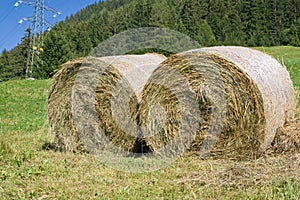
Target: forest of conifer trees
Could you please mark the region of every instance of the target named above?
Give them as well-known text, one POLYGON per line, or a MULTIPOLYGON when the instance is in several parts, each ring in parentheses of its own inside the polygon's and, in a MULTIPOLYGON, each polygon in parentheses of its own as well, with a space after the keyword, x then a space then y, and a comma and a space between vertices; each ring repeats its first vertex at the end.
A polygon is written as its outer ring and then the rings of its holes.
MULTIPOLYGON (((189 36, 203 46, 226 45, 255 46, 272 46, 285 45, 300 46, 300 0, 286 0, 282 1, 276 0, 111 0, 93 4, 74 15, 66 18, 65 21, 56 24, 50 31, 45 33, 43 44, 44 51, 40 56, 43 62, 42 66, 35 69, 33 76, 36 78, 47 78, 51 77, 60 64, 72 59, 88 55, 90 51, 100 43, 110 37, 123 31, 141 27, 160 27, 167 28, 178 31, 189 36)), ((28 44, 30 33, 30 29, 24 32, 24 36, 21 43, 10 51, 3 50, 0 57, 0 80, 5 81, 11 79, 19 79, 25 77, 26 60, 28 52, 28 44)))

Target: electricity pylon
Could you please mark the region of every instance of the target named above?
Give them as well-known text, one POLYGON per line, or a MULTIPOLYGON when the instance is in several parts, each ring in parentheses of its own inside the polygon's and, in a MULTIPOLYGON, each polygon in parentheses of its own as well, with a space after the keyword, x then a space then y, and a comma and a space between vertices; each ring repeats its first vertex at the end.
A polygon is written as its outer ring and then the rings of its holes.
POLYGON ((19 22, 20 24, 24 22, 25 21, 31 21, 32 23, 32 28, 31 28, 28 36, 30 41, 29 42, 28 53, 26 67, 26 78, 32 78, 33 66, 38 67, 40 63, 42 65, 42 61, 39 56, 43 51, 43 38, 45 30, 45 25, 49 29, 52 25, 46 21, 45 18, 45 11, 51 12, 55 15, 52 16, 55 17, 61 13, 45 5, 44 0, 28 0, 26 1, 20 0, 16 2, 14 6, 17 7, 21 4, 35 7, 34 8, 34 12, 33 16, 29 17, 22 18, 19 22))

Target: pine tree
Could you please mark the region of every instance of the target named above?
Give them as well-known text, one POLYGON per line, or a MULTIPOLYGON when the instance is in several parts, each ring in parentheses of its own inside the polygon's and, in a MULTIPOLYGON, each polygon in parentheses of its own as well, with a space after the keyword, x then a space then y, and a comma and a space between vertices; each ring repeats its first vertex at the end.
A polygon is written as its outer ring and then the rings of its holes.
POLYGON ((10 68, 9 63, 9 52, 5 49, 4 49, 1 54, 0 57, 0 82, 5 81, 11 78, 11 75, 9 71, 10 71, 9 68, 10 68))
POLYGON ((207 18, 208 20, 208 24, 210 25, 214 35, 217 41, 217 44, 221 44, 225 41, 226 37, 226 36, 224 33, 224 26, 226 19, 224 19, 225 14, 226 16, 226 11, 225 4, 223 0, 213 0, 209 2, 208 7, 208 14, 207 18))
POLYGON ((173 29, 175 29, 175 23, 176 25, 175 17, 172 7, 170 6, 166 0, 155 0, 155 2, 153 3, 151 11, 150 26, 159 27, 163 27, 173 29))
POLYGON ((133 26, 134 28, 145 27, 149 27, 150 25, 150 21, 152 9, 152 0, 142 0, 135 2, 135 4, 133 5, 132 20, 133 26))

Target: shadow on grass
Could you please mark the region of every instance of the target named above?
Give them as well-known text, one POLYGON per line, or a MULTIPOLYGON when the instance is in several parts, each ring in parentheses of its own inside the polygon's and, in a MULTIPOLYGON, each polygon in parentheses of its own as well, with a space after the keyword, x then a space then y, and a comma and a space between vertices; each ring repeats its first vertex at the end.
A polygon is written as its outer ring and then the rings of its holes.
POLYGON ((54 143, 52 142, 46 142, 42 145, 42 149, 46 151, 53 151, 58 152, 56 151, 63 152, 63 149, 54 143))

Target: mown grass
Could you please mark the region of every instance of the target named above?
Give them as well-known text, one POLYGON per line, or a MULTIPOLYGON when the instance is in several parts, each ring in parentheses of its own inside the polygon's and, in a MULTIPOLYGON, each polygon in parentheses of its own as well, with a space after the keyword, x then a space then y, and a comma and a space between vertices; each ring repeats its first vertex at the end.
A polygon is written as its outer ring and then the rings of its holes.
MULTIPOLYGON (((28 81, 23 79, 22 81, 12 81, 0 83, 0 199, 137 199, 297 199, 300 195, 300 187, 299 178, 292 173, 292 169, 279 162, 275 162, 280 167, 268 171, 267 168, 256 169, 248 173, 249 168, 241 167, 244 171, 245 175, 249 174, 254 176, 258 172, 261 179, 251 180, 252 176, 245 176, 250 180, 243 182, 243 177, 235 173, 235 178, 231 177, 232 169, 240 165, 248 167, 248 163, 234 163, 222 160, 201 160, 193 155, 181 158, 167 167, 153 172, 135 174, 118 171, 103 165, 92 156, 85 154, 74 154, 57 152, 52 150, 45 150, 42 146, 52 140, 46 117, 46 102, 48 90, 51 80, 28 81), (225 176, 225 180, 217 181, 225 176), (226 174, 228 169, 230 173, 226 174), (221 185, 222 181, 226 183, 221 185)), ((284 63, 290 72, 295 86, 299 92, 300 84, 300 48, 288 47, 279 47, 263 48, 257 48, 268 53, 284 63)), ((252 164, 256 167, 264 165, 265 160, 261 160, 257 163, 252 164)), ((271 162, 267 167, 276 165, 271 162)))

